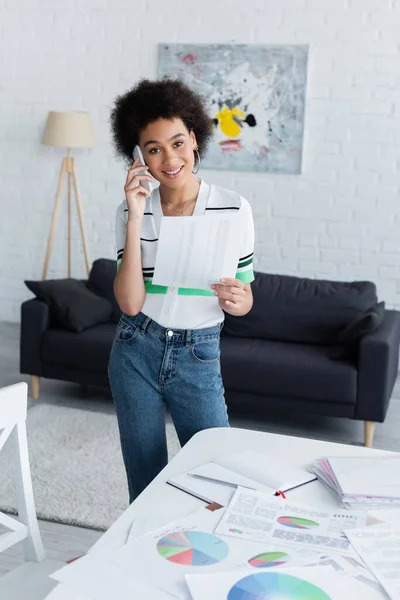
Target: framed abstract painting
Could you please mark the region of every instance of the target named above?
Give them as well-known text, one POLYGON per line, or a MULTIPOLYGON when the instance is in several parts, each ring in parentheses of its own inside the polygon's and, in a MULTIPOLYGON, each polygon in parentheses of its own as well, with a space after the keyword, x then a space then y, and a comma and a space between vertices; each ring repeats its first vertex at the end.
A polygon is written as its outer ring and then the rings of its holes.
POLYGON ((207 100, 214 127, 214 135, 206 156, 202 163, 202 167, 222 170, 268 172, 275 173, 296 174, 301 172, 306 94, 308 53, 308 45, 237 45, 159 44, 158 76, 180 77, 193 89, 207 100))

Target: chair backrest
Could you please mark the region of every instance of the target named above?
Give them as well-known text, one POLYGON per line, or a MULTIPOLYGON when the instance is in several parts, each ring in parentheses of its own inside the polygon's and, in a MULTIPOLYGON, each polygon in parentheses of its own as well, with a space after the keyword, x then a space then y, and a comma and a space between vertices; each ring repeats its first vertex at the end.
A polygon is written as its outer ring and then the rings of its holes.
POLYGON ((0 429, 15 426, 18 422, 22 422, 26 420, 27 412, 27 407, 28 385, 24 381, 16 384, 0 389, 0 429))
POLYGON ((2 449, 5 443, 10 436, 16 426, 20 423, 25 423, 27 415, 27 404, 28 386, 24 381, 16 384, 0 389, 0 450, 2 449))
POLYGON ((15 478, 16 484, 16 506, 19 519, 17 520, 0 511, 0 524, 6 527, 12 531, 0 535, 0 552, 25 539, 25 559, 39 561, 44 559, 45 555, 37 521, 33 493, 28 451, 26 428, 28 387, 24 381, 16 384, 0 389, 0 450, 13 432, 15 431, 16 453, 17 457, 15 478))

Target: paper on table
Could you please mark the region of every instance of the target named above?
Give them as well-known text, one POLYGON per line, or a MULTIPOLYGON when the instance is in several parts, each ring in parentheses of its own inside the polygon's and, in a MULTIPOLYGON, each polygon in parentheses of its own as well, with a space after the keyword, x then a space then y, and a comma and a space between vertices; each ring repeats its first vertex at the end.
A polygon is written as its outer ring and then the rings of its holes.
MULTIPOLYGON (((52 573, 50 577, 61 583, 66 584, 76 592, 94 600, 108 600, 115 597, 120 599, 145 598, 152 598, 156 590, 158 599, 170 600, 177 597, 164 590, 158 589, 154 583, 141 578, 132 578, 130 574, 120 568, 113 559, 113 555, 118 547, 123 547, 125 544, 106 551, 91 549, 88 554, 52 573)), ((165 524, 170 522, 175 511, 172 508, 170 512, 162 512, 157 515, 140 516, 135 518, 130 528, 126 543, 137 538, 150 531, 154 533, 164 531, 165 524)))
POLYGON ((140 517, 135 519, 131 526, 127 540, 127 543, 131 541, 158 529, 161 527, 165 526, 165 524, 169 522, 169 519, 155 517, 140 517))
POLYGON ((400 529, 394 530, 370 528, 365 528, 346 532, 346 534, 352 545, 362 559, 388 594, 394 600, 400 599, 400 529))
POLYGON ((189 493, 197 494, 201 497, 206 498, 210 502, 217 502, 223 506, 227 506, 231 499, 236 488, 215 482, 209 481, 191 476, 191 474, 196 474, 217 479, 246 487, 250 487, 272 495, 276 491, 254 480, 222 467, 215 463, 207 463, 198 467, 187 473, 170 478, 168 482, 189 493))
POLYGON ((350 548, 345 554, 329 553, 319 556, 315 561, 310 562, 310 566, 331 566, 338 572, 358 579, 364 583, 377 589, 381 589, 380 585, 376 579, 363 563, 354 549, 350 548))
POLYGON ((280 460, 275 457, 271 458, 260 452, 248 450, 228 454, 217 458, 214 462, 221 466, 246 476, 267 486, 274 489, 274 491, 280 490, 285 491, 312 481, 316 479, 315 475, 303 469, 297 468, 290 464, 280 460))
POLYGON ((203 508, 188 516, 169 524, 162 529, 131 541, 113 554, 112 560, 134 580, 142 580, 168 592, 181 599, 189 600, 190 596, 184 578, 186 573, 207 572, 252 566, 256 572, 261 559, 265 563, 275 561, 294 566, 308 564, 318 558, 318 554, 301 548, 285 547, 275 541, 266 544, 248 540, 228 539, 224 540, 213 533, 224 509, 212 512, 203 508))
POLYGON ((313 509, 297 504, 278 501, 263 493, 238 487, 220 522, 215 531, 218 534, 262 541, 274 540, 275 542, 306 546, 327 551, 346 551, 350 544, 342 531, 353 528, 365 527, 366 513, 359 511, 326 511, 322 509, 313 509))
POLYGON ((336 496, 343 507, 353 509, 362 509, 367 510, 383 508, 398 508, 400 504, 400 485, 396 482, 400 475, 400 459, 392 456, 380 456, 376 457, 345 457, 319 458, 310 466, 310 471, 316 474, 320 482, 336 496))
POLYGON ((321 600, 352 600, 361 598, 365 600, 388 600, 382 591, 366 585, 357 580, 337 573, 333 568, 325 566, 315 567, 279 569, 261 569, 255 573, 249 570, 229 571, 204 575, 188 574, 186 578, 193 600, 231 600, 242 598, 317 598, 321 600))
POLYGON ((232 214, 214 215, 212 219, 204 216, 193 216, 189 218, 164 217, 161 223, 155 267, 152 283, 156 285, 210 290, 210 284, 218 283, 221 278, 231 278, 235 277, 241 249, 240 241, 240 219, 237 213, 232 214))
MULTIPOLYGON (((166 512, 162 510, 157 514, 141 514, 136 517, 131 526, 127 538, 127 543, 137 538, 159 530, 159 529, 164 527, 174 519, 176 514, 176 510, 174 506, 172 509, 166 512)), ((193 510, 188 511, 182 511, 181 517, 191 514, 193 510)))
POLYGON ((379 508, 381 509, 369 510, 368 513, 367 525, 375 528, 382 529, 393 529, 393 523, 399 524, 396 528, 400 528, 400 510, 399 508, 383 509, 379 508))
POLYGON ((331 469, 341 490, 344 495, 367 496, 377 497, 400 498, 400 457, 396 456, 380 456, 378 457, 328 457, 328 461, 331 469))
MULTIPOLYGON (((112 552, 109 553, 93 553, 82 557, 52 574, 50 577, 61 583, 68 585, 73 590, 86 596, 92 600, 109 600, 116 597, 120 600, 138 598, 153 598, 156 587, 141 579, 130 578, 127 573, 112 562, 112 552)), ((164 600, 171 600, 171 595, 165 591, 158 589, 157 594, 157 599, 164 600)))

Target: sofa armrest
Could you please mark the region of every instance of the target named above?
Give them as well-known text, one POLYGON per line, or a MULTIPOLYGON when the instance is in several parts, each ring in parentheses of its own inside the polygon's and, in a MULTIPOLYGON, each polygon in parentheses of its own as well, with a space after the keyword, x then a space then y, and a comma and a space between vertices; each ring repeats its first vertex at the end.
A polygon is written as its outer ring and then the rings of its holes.
POLYGON ((383 422, 385 418, 393 388, 398 374, 400 335, 400 312, 392 310, 386 310, 383 322, 376 332, 365 336, 360 342, 359 353, 357 402, 355 418, 366 421, 383 422))
POLYGON ((48 304, 38 299, 34 298, 23 302, 21 306, 20 350, 20 372, 23 374, 35 375, 39 376, 42 375, 41 348, 43 333, 50 327, 50 312, 48 304))

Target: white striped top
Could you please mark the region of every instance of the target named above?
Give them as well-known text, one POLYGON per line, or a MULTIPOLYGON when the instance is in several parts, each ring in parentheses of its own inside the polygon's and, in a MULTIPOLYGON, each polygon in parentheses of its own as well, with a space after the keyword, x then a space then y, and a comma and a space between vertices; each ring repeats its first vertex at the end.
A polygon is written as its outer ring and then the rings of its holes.
MULTIPOLYGON (((224 313, 219 304, 218 299, 211 290, 184 288, 176 288, 153 285, 152 282, 158 245, 158 237, 163 216, 159 191, 157 187, 147 199, 142 223, 141 244, 142 267, 147 297, 141 311, 163 327, 174 329, 200 329, 220 324, 224 319, 224 313)), ((233 191, 207 184, 202 179, 195 209, 193 215, 203 215, 207 218, 211 218, 222 211, 226 213, 240 211, 243 235, 238 239, 240 257, 236 277, 245 283, 249 283, 254 280, 253 265, 254 239, 254 227, 251 207, 245 199, 233 191)), ((125 199, 117 208, 116 223, 117 263, 118 269, 123 256, 126 237, 126 225, 128 217, 128 207, 125 199)))

